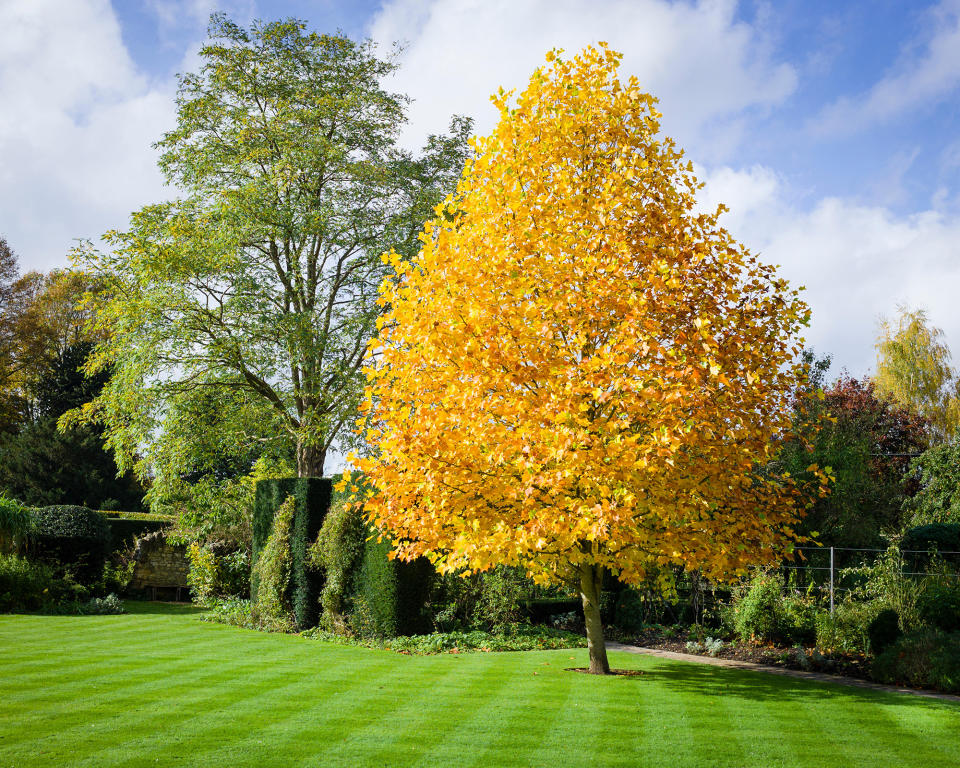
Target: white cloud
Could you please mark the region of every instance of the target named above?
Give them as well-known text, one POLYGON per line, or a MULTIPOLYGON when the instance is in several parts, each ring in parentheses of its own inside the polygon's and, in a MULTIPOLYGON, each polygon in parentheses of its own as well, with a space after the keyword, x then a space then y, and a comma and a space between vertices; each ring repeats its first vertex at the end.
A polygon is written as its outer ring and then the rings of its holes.
POLYGON ((721 220, 734 235, 767 262, 781 265, 781 273, 795 285, 806 285, 805 297, 812 309, 812 323, 806 335, 807 343, 822 353, 833 353, 836 373, 843 366, 859 376, 874 367, 874 348, 879 316, 893 316, 899 303, 928 309, 932 322, 945 330, 949 342, 960 359, 960 317, 955 311, 960 275, 957 245, 960 240, 960 216, 950 216, 931 210, 901 217, 882 207, 866 206, 838 198, 822 199, 806 210, 793 202, 790 188, 769 168, 758 166, 740 171, 723 166, 705 174, 704 207, 723 202, 732 210, 721 220))
POLYGON ((918 55, 906 54, 889 74, 874 84, 866 93, 854 98, 843 97, 825 108, 811 123, 811 129, 820 134, 850 134, 928 105, 953 93, 960 85, 960 0, 945 0, 931 12, 933 33, 918 55))
POLYGON ((496 114, 487 99, 498 87, 522 89, 549 49, 561 46, 570 54, 602 39, 624 54, 620 77, 636 74, 642 88, 660 97, 666 131, 702 159, 723 158, 738 141, 741 121, 749 110, 774 106, 788 97, 795 87, 796 75, 792 66, 772 60, 766 40, 757 29, 735 19, 735 0, 706 0, 670 3, 663 0, 524 0, 388 0, 371 23, 370 34, 385 47, 397 39, 408 43, 393 87, 415 98, 405 141, 417 145, 427 133, 443 130, 452 112, 475 116, 479 133, 490 131, 496 114))
POLYGON ((122 42, 119 25, 108 0, 5 0, 0 6, 0 169, 0 232, 20 255, 23 267, 45 269, 63 264, 75 238, 96 238, 106 229, 124 225, 131 209, 166 196, 150 144, 174 123, 173 93, 170 86, 151 84, 136 68, 122 42))

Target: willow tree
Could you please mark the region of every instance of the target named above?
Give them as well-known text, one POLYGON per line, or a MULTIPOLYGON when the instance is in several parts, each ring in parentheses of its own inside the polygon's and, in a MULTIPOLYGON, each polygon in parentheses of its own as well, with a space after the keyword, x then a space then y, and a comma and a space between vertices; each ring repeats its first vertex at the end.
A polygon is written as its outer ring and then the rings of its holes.
POLYGON ((449 135, 432 136, 420 156, 399 149, 396 142, 408 99, 385 90, 383 82, 396 65, 378 57, 372 43, 308 32, 303 23, 292 20, 240 27, 221 15, 214 15, 198 72, 180 77, 176 126, 158 142, 160 168, 182 197, 133 212, 128 229, 104 235, 112 250, 80 249, 76 261, 105 280, 109 297, 99 305, 98 323, 110 333, 87 366, 91 372, 110 369, 110 382, 84 414, 103 421, 123 467, 136 463, 143 472, 158 462, 175 463, 214 437, 164 428, 164 417, 207 407, 233 442, 294 445, 299 476, 321 476, 327 452, 355 416, 364 354, 377 317, 376 290, 386 269, 379 257, 387 248, 412 255, 421 224, 454 184, 464 162, 469 121, 454 118, 449 135), (239 403, 243 418, 231 419, 239 403))
POLYGON ((374 450, 356 463, 376 490, 366 505, 371 520, 391 537, 398 558, 428 557, 443 571, 471 573, 502 564, 523 566, 539 582, 566 582, 579 590, 586 618, 591 672, 609 672, 599 610, 599 596, 604 568, 633 585, 680 565, 714 578, 728 578, 754 564, 768 561, 790 543, 799 511, 791 479, 763 471, 791 420, 791 395, 802 377, 797 334, 809 314, 798 293, 717 225, 717 215, 695 213, 696 179, 671 140, 660 137, 655 99, 615 77, 620 56, 601 45, 565 62, 552 53, 514 104, 503 91, 493 99, 501 118, 492 135, 475 141, 475 159, 464 169, 459 188, 421 235, 422 249, 412 262, 392 254, 397 275, 382 290, 385 307, 366 399, 365 434, 374 450))

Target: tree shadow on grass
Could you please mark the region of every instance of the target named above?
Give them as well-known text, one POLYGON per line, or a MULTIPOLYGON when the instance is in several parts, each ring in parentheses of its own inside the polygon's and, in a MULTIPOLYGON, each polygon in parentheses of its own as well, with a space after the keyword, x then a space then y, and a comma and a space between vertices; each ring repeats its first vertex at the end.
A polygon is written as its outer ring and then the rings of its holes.
POLYGON ((175 603, 154 601, 124 600, 124 606, 128 614, 177 615, 185 615, 198 614, 203 612, 208 609, 189 603, 175 603))
POLYGON ((776 701, 782 703, 821 702, 826 699, 855 701, 873 704, 946 708, 960 715, 960 704, 925 697, 853 687, 843 684, 801 679, 759 671, 741 670, 688 663, 661 663, 649 668, 649 679, 655 680, 666 688, 681 694, 695 693, 704 696, 733 697, 757 701, 776 701))

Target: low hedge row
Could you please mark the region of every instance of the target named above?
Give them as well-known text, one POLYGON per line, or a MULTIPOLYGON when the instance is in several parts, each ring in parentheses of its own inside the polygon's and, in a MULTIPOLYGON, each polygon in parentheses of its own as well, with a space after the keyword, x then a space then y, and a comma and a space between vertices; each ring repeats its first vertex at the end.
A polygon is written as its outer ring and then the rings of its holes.
POLYGON ((102 573, 106 557, 110 550, 111 532, 104 515, 87 507, 64 505, 36 508, 33 513, 36 524, 34 537, 36 558, 51 564, 68 566, 73 570, 75 579, 81 583, 95 581, 102 573))

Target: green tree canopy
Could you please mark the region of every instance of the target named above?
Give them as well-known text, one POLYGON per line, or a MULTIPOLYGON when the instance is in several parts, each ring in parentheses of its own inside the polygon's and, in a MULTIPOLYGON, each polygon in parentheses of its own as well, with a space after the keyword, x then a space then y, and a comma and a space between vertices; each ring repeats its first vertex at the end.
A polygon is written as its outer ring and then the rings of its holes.
POLYGON ((229 424, 222 434, 282 453, 280 442, 294 447, 300 476, 322 475, 326 454, 352 423, 362 386, 361 368, 377 318, 376 289, 391 268, 379 258, 388 249, 412 256, 422 222, 455 183, 466 157, 470 121, 454 117, 449 135, 432 136, 417 157, 396 146, 408 99, 385 90, 383 83, 396 64, 378 57, 372 43, 312 33, 300 21, 256 22, 246 30, 222 15, 214 15, 198 72, 180 77, 177 126, 159 140, 160 165, 169 183, 184 191, 179 199, 147 206, 133 214, 128 230, 107 233, 113 252, 102 253, 88 245, 79 250, 76 260, 105 280, 110 290, 96 321, 105 334, 88 367, 91 373, 109 367, 112 375, 103 392, 83 413, 103 422, 121 465, 145 473, 178 475, 193 468, 196 450, 208 450, 211 436, 166 426, 167 416, 189 414, 202 404, 229 424))

